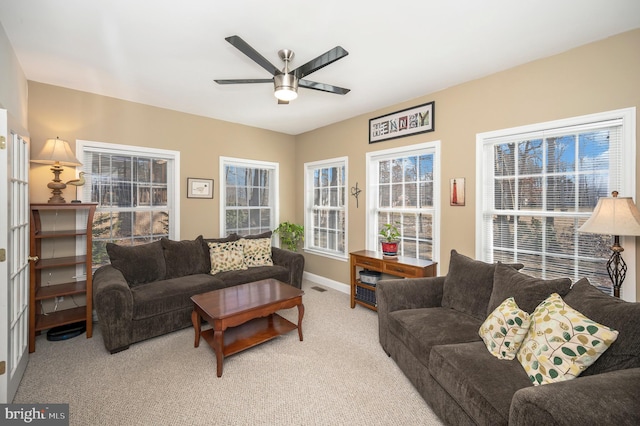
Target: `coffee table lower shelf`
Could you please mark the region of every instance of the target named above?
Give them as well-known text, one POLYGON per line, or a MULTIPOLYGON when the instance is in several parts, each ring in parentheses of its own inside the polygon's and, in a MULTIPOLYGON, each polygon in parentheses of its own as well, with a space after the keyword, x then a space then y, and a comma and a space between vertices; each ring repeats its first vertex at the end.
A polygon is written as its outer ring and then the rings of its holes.
MULTIPOLYGON (((225 357, 239 352, 257 345, 294 330, 298 328, 296 325, 277 314, 273 314, 266 317, 253 319, 245 323, 235 327, 231 327, 224 331, 224 344, 222 352, 225 357)), ((210 328, 201 332, 201 337, 203 337, 215 352, 214 329, 210 328)))

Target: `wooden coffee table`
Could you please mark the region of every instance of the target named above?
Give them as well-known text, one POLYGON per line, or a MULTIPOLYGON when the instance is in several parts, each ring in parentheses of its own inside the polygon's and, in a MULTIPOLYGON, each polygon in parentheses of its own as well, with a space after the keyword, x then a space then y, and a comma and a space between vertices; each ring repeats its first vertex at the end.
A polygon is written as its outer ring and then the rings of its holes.
POLYGON ((289 332, 297 328, 300 342, 304 340, 301 327, 304 311, 302 300, 303 291, 274 279, 267 279, 192 296, 194 307, 192 318, 195 334, 194 347, 198 348, 201 335, 216 353, 217 367, 217 377, 221 377, 224 357, 234 354, 289 332), (294 324, 275 313, 279 310, 292 308, 298 306, 298 325, 294 324), (201 330, 201 319, 206 320, 213 328, 201 330))

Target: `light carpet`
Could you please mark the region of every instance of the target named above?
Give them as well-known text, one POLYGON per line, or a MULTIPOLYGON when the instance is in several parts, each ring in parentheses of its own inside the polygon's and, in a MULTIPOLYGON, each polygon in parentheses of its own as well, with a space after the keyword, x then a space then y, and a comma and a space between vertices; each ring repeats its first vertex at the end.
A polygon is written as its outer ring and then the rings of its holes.
MULTIPOLYGON (((31 354, 28 366, 13 403, 70 403, 70 425, 378 425, 441 425, 439 420, 396 365, 384 352, 378 342, 377 313, 360 306, 349 308, 349 295, 330 289, 320 293, 315 288, 324 288, 306 279, 303 283, 305 312, 302 326, 304 341, 300 342, 296 331, 224 359, 222 378, 216 378, 215 354, 203 339, 198 349, 193 347, 194 331, 189 328, 132 345, 128 350, 111 355, 104 348, 98 323, 90 340, 82 336, 64 341, 49 342, 44 335, 37 338, 35 353, 31 354)), ((292 322, 297 323, 297 308, 279 312, 292 322)))

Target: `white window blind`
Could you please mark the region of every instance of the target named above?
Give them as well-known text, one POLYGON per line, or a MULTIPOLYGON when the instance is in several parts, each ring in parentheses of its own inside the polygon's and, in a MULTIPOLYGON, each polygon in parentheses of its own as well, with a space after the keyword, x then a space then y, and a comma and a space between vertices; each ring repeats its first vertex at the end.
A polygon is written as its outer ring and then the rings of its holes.
POLYGON ((95 267, 108 263, 106 244, 111 242, 123 245, 136 245, 143 244, 165 237, 173 239, 179 238, 177 200, 179 200, 179 185, 177 181, 179 162, 179 153, 175 151, 162 150, 124 145, 85 141, 78 141, 77 146, 86 182, 80 189, 84 201, 98 203, 93 223, 93 262, 95 267))
POLYGON ((221 236, 235 233, 242 235, 258 234, 272 230, 277 227, 276 219, 277 215, 276 208, 278 201, 278 167, 277 163, 233 158, 220 157, 221 186, 221 236))
POLYGON ((479 258, 487 261, 522 262, 528 274, 547 279, 570 276, 574 281, 587 276, 592 283, 607 292, 611 292, 611 282, 606 271, 606 262, 610 255, 611 236, 576 232, 578 228, 589 218, 599 198, 609 196, 614 189, 627 197, 634 188, 633 175, 625 158, 630 152, 624 118, 612 112, 611 117, 591 116, 568 120, 564 127, 560 121, 548 127, 544 124, 520 131, 503 131, 496 135, 487 134, 478 136, 480 151, 478 168, 479 192, 479 258))

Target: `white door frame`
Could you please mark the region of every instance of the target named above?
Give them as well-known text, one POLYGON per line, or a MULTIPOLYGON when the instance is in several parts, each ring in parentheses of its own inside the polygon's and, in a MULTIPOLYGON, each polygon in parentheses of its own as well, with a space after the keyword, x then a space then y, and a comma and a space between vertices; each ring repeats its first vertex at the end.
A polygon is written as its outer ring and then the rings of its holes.
POLYGON ((13 122, 5 109, 0 109, 0 250, 5 250, 0 258, 0 403, 11 403, 14 397, 27 365, 28 361, 29 264, 29 197, 28 186, 29 164, 29 142, 26 130, 20 128, 13 122))

